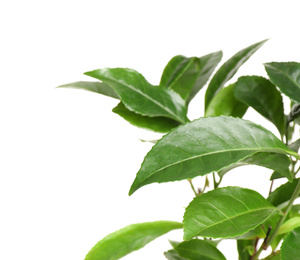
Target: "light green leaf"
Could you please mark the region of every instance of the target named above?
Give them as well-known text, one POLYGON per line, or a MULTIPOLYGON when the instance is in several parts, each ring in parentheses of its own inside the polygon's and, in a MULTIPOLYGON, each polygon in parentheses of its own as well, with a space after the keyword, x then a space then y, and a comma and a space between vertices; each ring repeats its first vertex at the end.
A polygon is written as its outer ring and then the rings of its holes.
POLYGON ((251 240, 257 238, 264 238, 266 237, 266 233, 265 232, 261 226, 256 227, 255 229, 251 230, 248 232, 236 237, 234 237, 234 239, 241 240, 251 240))
POLYGON ((197 260, 201 259, 206 260, 227 260, 224 256, 215 246, 208 242, 204 240, 194 239, 195 240, 185 241, 179 244, 175 249, 175 250, 180 256, 190 260, 197 260))
POLYGON ((186 209, 183 222, 184 232, 184 239, 187 240, 197 236, 220 238, 226 238, 239 236, 255 228, 272 216, 272 215, 279 210, 272 205, 258 193, 255 191, 238 187, 228 187, 224 188, 220 188, 203 194, 201 196, 195 197, 186 209))
POLYGON ((299 103, 300 103, 300 63, 292 62, 270 62, 272 63, 268 63, 264 64, 265 66, 266 71, 270 79, 274 84, 278 86, 282 93, 283 93, 291 99, 299 103))
POLYGON ((111 69, 107 68, 86 72, 85 74, 103 81, 111 86, 120 97, 123 104, 130 110, 145 116, 156 117, 161 116, 170 118, 182 123, 184 123, 188 121, 186 114, 187 110, 185 102, 178 94, 171 90, 157 86, 153 86, 149 83, 146 80, 143 76, 134 70, 123 68, 115 68, 111 69))
POLYGON ((177 222, 167 221, 157 221, 155 222, 150 222, 130 225, 124 228, 110 234, 97 243, 90 251, 86 256, 85 260, 114 260, 119 259, 124 256, 130 253, 143 247, 148 243, 158 237, 172 230, 182 228, 182 224, 177 222))
POLYGON ((281 249, 281 259, 284 260, 300 260, 300 226, 289 233, 288 234, 285 238, 282 244, 281 249))
POLYGON ((237 245, 239 257, 239 260, 251 260, 251 257, 253 250, 254 252, 255 240, 237 240, 237 245))
POLYGON ((272 192, 271 193, 268 198, 267 198, 270 203, 275 206, 279 206, 281 204, 291 199, 298 182, 298 179, 294 179, 294 181, 292 182, 288 182, 282 185, 276 189, 272 192))
POLYGON ((275 251, 277 252, 274 252, 270 255, 267 257, 261 260, 282 260, 280 251, 275 251))
POLYGON ((235 74, 240 67, 267 41, 265 40, 260 42, 259 42, 248 47, 240 51, 233 56, 220 67, 220 68, 215 74, 210 82, 205 95, 205 108, 206 110, 208 106, 214 96, 223 88, 227 81, 231 79, 235 74))
POLYGON ((189 103, 193 98, 206 83, 212 73, 217 65, 220 61, 222 57, 222 52, 221 51, 212 53, 199 58, 195 57, 188 58, 180 55, 172 58, 165 68, 162 75, 160 85, 165 86, 171 89, 180 94, 181 97, 189 103))
POLYGON ((178 127, 167 134, 156 144, 146 156, 142 165, 133 183, 129 193, 130 195, 142 186, 156 182, 166 182, 187 179, 191 179, 197 176, 202 176, 214 171, 218 171, 231 165, 237 163, 258 152, 266 152, 288 154, 300 158, 298 154, 291 150, 270 132, 262 127, 251 122, 242 119, 222 116, 216 117, 201 118, 185 125, 178 127))
POLYGON ((218 172, 219 176, 223 177, 225 173, 237 167, 245 165, 256 165, 265 167, 276 171, 281 177, 285 177, 289 180, 292 181, 294 177, 293 176, 289 169, 290 164, 290 160, 289 159, 286 155, 282 154, 274 153, 258 152, 244 159, 237 163, 225 168, 218 172))
POLYGON ((126 120, 133 125, 138 127, 143 128, 157 132, 161 133, 165 133, 170 131, 173 128, 178 126, 179 124, 180 123, 172 119, 164 117, 154 117, 144 116, 131 111, 124 106, 122 102, 120 102, 112 111, 117 114, 124 118, 126 120))
POLYGON ((97 93, 101 94, 114 98, 119 99, 119 97, 117 93, 107 84, 102 82, 94 82, 78 81, 80 82, 75 82, 59 86, 57 87, 60 88, 68 88, 81 89, 97 93))
POLYGON ((298 227, 300 227, 300 216, 298 216, 287 220, 285 223, 283 223, 278 232, 278 235, 287 233, 298 227))
POLYGON ((248 106, 245 104, 236 99, 234 95, 234 85, 236 84, 232 84, 220 90, 212 99, 207 108, 205 112, 205 117, 212 116, 218 116, 222 115, 229 116, 238 117, 242 118, 245 113, 246 113, 248 106))
POLYGON ((259 113, 274 124, 277 128, 282 136, 284 135, 285 131, 285 118, 281 93, 277 90, 275 85, 274 85, 268 80, 262 77, 256 76, 245 76, 239 78, 235 85, 234 92, 237 99, 241 101, 255 109, 259 113))
POLYGON ((166 252, 165 251, 164 256, 169 260, 189 260, 185 258, 183 258, 180 256, 178 254, 175 250, 170 250, 166 252))

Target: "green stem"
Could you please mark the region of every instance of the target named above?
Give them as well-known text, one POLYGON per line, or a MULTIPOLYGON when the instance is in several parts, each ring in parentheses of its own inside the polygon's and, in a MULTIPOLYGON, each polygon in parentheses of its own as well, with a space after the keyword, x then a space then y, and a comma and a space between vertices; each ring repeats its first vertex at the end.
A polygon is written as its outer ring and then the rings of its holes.
POLYGON ((193 191, 196 197, 197 195, 198 197, 198 193, 197 193, 195 188, 193 184, 191 179, 188 179, 188 180, 193 191))
POLYGON ((255 255, 253 259, 253 260, 257 260, 261 252, 271 244, 277 235, 277 234, 287 215, 292 207, 295 200, 299 196, 300 192, 300 178, 298 182, 298 183, 290 200, 286 209, 286 210, 279 220, 273 232, 270 236, 268 240, 265 241, 265 243, 263 243, 255 255))

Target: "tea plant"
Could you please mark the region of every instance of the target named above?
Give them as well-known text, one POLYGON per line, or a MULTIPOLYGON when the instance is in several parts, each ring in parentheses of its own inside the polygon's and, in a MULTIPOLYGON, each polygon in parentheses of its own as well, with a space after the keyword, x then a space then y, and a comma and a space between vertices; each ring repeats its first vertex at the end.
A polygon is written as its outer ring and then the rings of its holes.
POLYGON ((129 191, 129 196, 144 186, 155 182, 159 183, 184 180, 189 182, 195 194, 194 198, 186 208, 182 223, 170 221, 157 221, 130 225, 107 236, 95 245, 86 256, 86 260, 115 260, 141 248, 154 239, 174 229, 183 229, 183 242, 171 242, 171 248, 163 253, 168 260, 201 259, 225 260, 224 256, 216 246, 222 239, 236 239, 239 260, 258 260, 261 252, 271 247, 271 254, 264 259, 274 259, 291 260, 300 259, 300 205, 293 205, 300 192, 300 181, 297 177, 300 156, 298 152, 300 141, 296 136, 295 126, 300 120, 300 63, 292 62, 273 62, 264 64, 268 78, 257 76, 242 76, 233 84, 225 86, 238 70, 266 41, 262 41, 241 50, 224 63, 211 77, 222 57, 221 51, 198 57, 176 56, 169 61, 163 72, 158 86, 153 86, 137 71, 125 68, 108 68, 91 71, 84 74, 101 81, 91 82, 76 82, 59 87, 80 88, 121 100, 113 111, 135 126, 166 134, 158 140, 146 156, 129 191), (233 169, 243 165, 257 165, 273 170, 270 180, 271 188, 267 199, 253 190, 239 187, 221 187, 223 176, 233 169), (207 83, 210 78, 205 94, 205 115, 191 122, 187 116, 188 104, 207 83), (276 126, 280 139, 268 130, 253 122, 242 119, 248 108, 251 107, 276 126), (193 177, 212 175, 214 185, 211 191, 197 190, 193 184, 193 177), (286 183, 272 191, 272 183, 280 178, 286 178, 286 183), (283 94, 290 99, 291 109, 284 113, 283 94))

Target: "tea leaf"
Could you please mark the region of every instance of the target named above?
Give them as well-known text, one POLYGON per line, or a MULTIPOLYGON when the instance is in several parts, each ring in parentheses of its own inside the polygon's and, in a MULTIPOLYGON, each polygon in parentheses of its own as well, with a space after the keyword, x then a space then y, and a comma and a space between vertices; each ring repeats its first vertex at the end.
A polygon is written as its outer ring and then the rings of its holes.
POLYGON ((259 194, 255 191, 238 187, 227 187, 225 188, 221 188, 202 194, 201 196, 195 197, 186 209, 183 222, 184 230, 184 239, 187 240, 196 236, 200 236, 218 238, 227 238, 241 235, 255 228, 266 220, 278 210, 259 194))
POLYGON ((285 238, 282 244, 281 249, 281 259, 284 260, 300 260, 300 226, 289 233, 288 234, 285 238))
POLYGON ((270 79, 274 84, 278 86, 282 93, 283 93, 291 99, 299 103, 300 103, 300 63, 292 62, 270 62, 272 63, 268 63, 264 64, 265 66, 266 71, 270 79))
POLYGON ((103 81, 113 88, 115 92, 119 95, 122 102, 128 109, 142 115, 153 117, 162 116, 170 118, 183 123, 187 122, 188 120, 186 116, 187 110, 184 100, 175 92, 159 86, 153 86, 149 83, 146 80, 143 76, 134 70, 123 68, 117 68, 111 69, 107 68, 86 72, 85 74, 103 81))
POLYGON ((285 118, 281 93, 277 90, 275 85, 274 85, 268 80, 262 77, 254 76, 245 76, 239 78, 235 86, 234 92, 237 99, 241 101, 255 109, 259 113, 275 125, 279 131, 282 136, 285 132, 285 118))
POLYGON ((117 114, 124 118, 126 120, 131 124, 138 127, 143 128, 157 132, 161 133, 165 133, 170 131, 173 128, 178 126, 179 124, 178 122, 172 119, 164 117, 154 117, 144 116, 140 114, 133 112, 126 108, 122 102, 120 102, 112 111, 117 114))
POLYGON ((217 65, 220 61, 222 57, 222 51, 217 51, 219 52, 212 53, 199 58, 195 57, 188 58, 180 55, 172 58, 167 65, 164 70, 161 79, 160 86, 165 86, 171 89, 180 94, 183 99, 189 103, 193 98, 206 83, 212 73, 217 65))
POLYGON ((259 42, 248 47, 240 51, 233 56, 223 64, 220 68, 215 74, 210 82, 206 91, 205 98, 205 108, 206 110, 208 106, 214 96, 223 88, 227 81, 231 79, 235 74, 240 67, 241 66, 268 40, 264 40, 264 41, 259 42))
POLYGON ((130 195, 142 186, 155 182, 159 183, 187 179, 191 179, 197 176, 201 176, 215 171, 219 171, 229 166, 239 162, 252 155, 258 152, 265 152, 287 154, 300 158, 300 155, 291 150, 270 132, 262 127, 251 122, 242 119, 222 116, 216 117, 201 118, 185 125, 178 127, 167 134, 156 144, 146 156, 142 165, 132 185, 129 193, 130 195))
POLYGON ((177 222, 167 221, 158 221, 154 222, 141 223, 130 225, 124 228, 110 234, 97 243, 89 252, 86 256, 85 260, 114 260, 119 259, 124 256, 130 253, 143 247, 148 243, 158 237, 172 230, 182 228, 182 224, 177 222))

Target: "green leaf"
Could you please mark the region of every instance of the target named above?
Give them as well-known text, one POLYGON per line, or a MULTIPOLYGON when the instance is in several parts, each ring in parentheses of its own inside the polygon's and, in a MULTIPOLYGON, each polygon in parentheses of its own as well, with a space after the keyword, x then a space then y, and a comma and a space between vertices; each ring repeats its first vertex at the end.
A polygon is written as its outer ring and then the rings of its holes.
POLYGON ((284 178, 284 176, 280 173, 276 171, 274 171, 271 176, 270 179, 270 180, 281 179, 279 178, 284 178))
POLYGON ((80 82, 75 82, 59 86, 57 87, 60 88, 68 88, 81 89, 97 93, 101 94, 114 98, 119 99, 119 97, 117 93, 107 84, 102 82, 94 82, 78 81, 80 82))
POLYGON ((205 112, 205 117, 212 116, 218 116, 222 115, 229 116, 238 117, 242 118, 243 116, 246 112, 248 108, 249 107, 245 104, 236 99, 234 95, 234 88, 235 84, 232 84, 220 90, 212 99, 207 108, 205 112))
POLYGON ((294 179, 294 181, 292 182, 288 182, 282 185, 276 189, 272 192, 271 193, 268 198, 267 198, 270 203, 275 206, 278 206, 283 203, 291 199, 298 182, 298 179, 294 179))
POLYGON ((215 74, 210 82, 206 91, 205 98, 205 108, 206 110, 208 106, 214 96, 223 88, 227 81, 229 81, 235 74, 240 67, 241 66, 268 40, 264 40, 264 41, 259 42, 248 47, 240 51, 233 56, 220 67, 220 68, 215 74))
POLYGON ((122 102, 120 102, 112 111, 117 114, 124 118, 126 120, 131 124, 138 127, 143 128, 157 132, 161 133, 165 133, 170 131, 173 128, 178 126, 179 124, 178 122, 172 119, 164 117, 154 117, 144 116, 140 114, 133 112, 126 108, 122 102))
POLYGON ((167 221, 158 221, 154 222, 141 223, 130 225, 124 228, 110 234, 97 243, 90 251, 86 256, 85 260, 114 260, 119 259, 124 256, 130 253, 143 247, 148 243, 158 237, 172 230, 182 228, 182 224, 177 222, 167 221))
POLYGON ((251 240, 257 238, 264 238, 266 237, 266 233, 265 232, 261 226, 256 227, 255 229, 251 230, 248 232, 239 236, 238 236, 233 239, 244 240, 251 240))
POLYGON ((285 118, 281 93, 277 90, 275 85, 274 85, 268 80, 262 77, 256 76, 245 76, 239 78, 235 86, 234 92, 237 99, 241 101, 255 109, 259 113, 274 124, 283 136, 285 132, 285 118))
POLYGON ((193 98, 206 83, 212 73, 217 65, 220 61, 222 57, 222 51, 217 51, 219 52, 212 53, 199 58, 195 57, 188 58, 180 55, 172 58, 165 68, 162 75, 160 85, 165 86, 171 89, 180 94, 183 99, 189 103, 193 98))
POLYGON ((218 238, 226 238, 239 236, 255 228, 265 221, 278 210, 259 194, 255 191, 238 187, 227 187, 213 190, 194 198, 193 200, 186 209, 183 222, 184 232, 184 239, 187 240, 196 236, 200 236, 218 238))
POLYGON ((134 70, 123 68, 115 68, 111 69, 107 68, 86 72, 85 74, 103 81, 111 86, 120 97, 122 102, 129 110, 139 114, 154 117, 162 116, 170 118, 182 123, 189 121, 186 116, 187 110, 185 102, 178 94, 171 90, 157 86, 153 86, 149 83, 146 80, 143 76, 134 70))
POLYGON ((290 162, 289 158, 286 155, 275 153, 258 152, 246 158, 235 164, 233 164, 225 168, 218 172, 219 176, 223 177, 225 173, 237 167, 245 165, 256 165, 265 167, 271 169, 275 170, 281 177, 285 177, 289 179, 288 180, 292 181, 293 179, 293 174, 289 171, 290 162))
POLYGON ((285 238, 282 244, 281 249, 281 259, 284 260, 300 260, 300 226, 289 233, 285 238))
POLYGON ((300 146, 300 139, 297 140, 288 146, 290 149, 298 153, 300 146))
POLYGON ((189 260, 185 258, 183 258, 180 256, 178 254, 175 250, 170 250, 166 252, 165 251, 164 256, 169 260, 189 260))
POLYGON ((205 240, 193 239, 195 240, 185 241, 179 244, 175 249, 176 252, 182 257, 186 258, 190 260, 197 260, 201 259, 206 260, 226 260, 226 259, 222 253, 213 245, 205 240))
POLYGON ((255 244, 255 240, 237 240, 237 245, 239 257, 239 260, 251 260, 251 254, 254 249, 255 244))
POLYGON ((191 179, 197 176, 201 176, 215 171, 217 172, 250 156, 258 152, 267 152, 289 154, 298 158, 300 157, 299 155, 291 150, 269 131, 260 126, 248 121, 236 118, 222 116, 216 117, 201 118, 185 125, 178 127, 167 134, 156 144, 146 156, 142 165, 133 183, 129 193, 130 195, 142 186, 156 182, 166 182, 187 179, 191 179))
POLYGON ((300 103, 300 63, 292 62, 270 62, 272 63, 268 63, 264 64, 265 66, 266 71, 270 79, 274 84, 278 86, 282 93, 283 93, 291 99, 299 103, 300 103))
POLYGON ((287 233, 298 227, 300 227, 300 216, 299 216, 289 219, 284 223, 283 223, 278 232, 278 235, 287 233))

